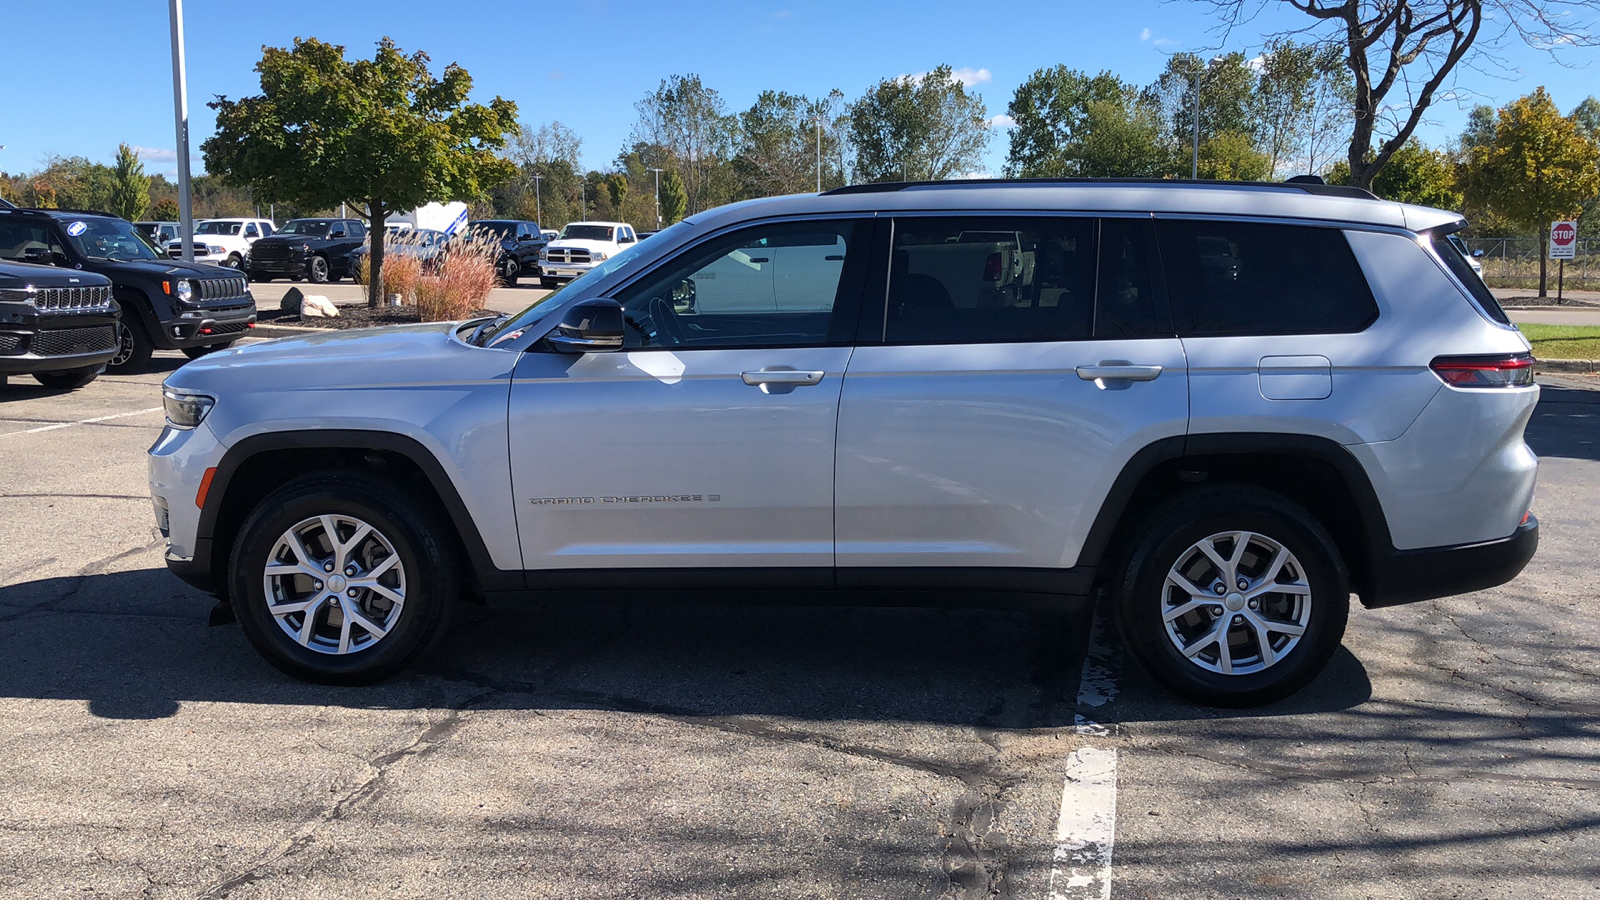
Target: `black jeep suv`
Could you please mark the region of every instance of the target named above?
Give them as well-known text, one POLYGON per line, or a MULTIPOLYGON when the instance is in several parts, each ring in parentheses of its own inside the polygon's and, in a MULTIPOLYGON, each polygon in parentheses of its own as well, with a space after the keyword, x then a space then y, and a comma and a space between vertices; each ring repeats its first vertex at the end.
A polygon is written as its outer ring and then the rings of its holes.
POLYGON ((542 236, 539 223, 522 220, 477 220, 470 225, 470 232, 492 241, 498 241, 501 248, 496 264, 497 275, 504 284, 515 285, 522 272, 538 272, 539 252, 549 242, 542 236))
POLYGON ((192 358, 229 346, 254 326, 258 311, 244 278, 232 269, 167 259, 132 222, 104 213, 83 211, 0 208, 0 257, 104 275, 111 281, 122 314, 116 326, 118 347, 107 368, 116 373, 142 370, 155 349, 179 349, 192 358))
POLYGON ((314 283, 337 281, 354 273, 353 252, 365 242, 368 233, 365 225, 359 219, 343 219, 309 218, 292 220, 271 236, 258 239, 251 247, 248 274, 251 281, 269 281, 277 277, 287 277, 294 281, 306 279, 314 283))
MULTIPOLYGON (((11 262, 0 257, 0 385, 12 374, 29 373, 45 387, 71 389, 87 385, 101 373, 117 350, 116 327, 118 313, 110 279, 90 272, 70 272, 48 266, 11 262)), ((0 247, 0 254, 9 253, 9 248, 0 247)))

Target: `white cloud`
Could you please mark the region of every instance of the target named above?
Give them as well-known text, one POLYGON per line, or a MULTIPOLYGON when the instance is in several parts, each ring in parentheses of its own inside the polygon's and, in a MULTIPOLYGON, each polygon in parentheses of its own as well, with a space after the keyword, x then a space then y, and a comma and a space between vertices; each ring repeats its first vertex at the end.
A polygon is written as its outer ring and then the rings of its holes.
POLYGON ((784 9, 776 11, 771 14, 771 17, 775 19, 782 19, 789 18, 792 14, 791 10, 784 9))
POLYGON ((1012 116, 1005 114, 999 114, 988 119, 987 123, 990 128, 1008 128, 1016 126, 1016 121, 1012 116))
POLYGON ((1150 28, 1143 28, 1140 34, 1140 41, 1149 41, 1152 36, 1152 32, 1150 28))
POLYGON ((984 171, 974 171, 953 176, 951 180, 967 180, 990 179, 994 177, 991 173, 984 171))
MULTIPOLYGON (((970 88, 980 84, 992 81, 992 72, 986 68, 974 69, 970 67, 963 67, 952 71, 952 77, 965 87, 970 88)), ((919 82, 931 73, 924 71, 901 76, 902 79, 914 82, 919 82)))
POLYGON ((1156 38, 1151 41, 1152 46, 1160 47, 1165 46, 1175 45, 1179 43, 1176 39, 1166 38, 1156 38))
POLYGON ((176 149, 160 148, 148 148, 134 145, 133 150, 140 160, 147 162, 160 161, 169 162, 176 161, 176 149))

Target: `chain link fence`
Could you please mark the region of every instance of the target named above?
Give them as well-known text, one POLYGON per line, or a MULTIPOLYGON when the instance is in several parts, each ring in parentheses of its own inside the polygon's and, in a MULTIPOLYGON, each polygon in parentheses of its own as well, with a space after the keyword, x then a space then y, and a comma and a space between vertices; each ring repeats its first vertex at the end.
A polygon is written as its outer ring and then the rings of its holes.
MULTIPOLYGON (((1544 249, 1543 241, 1531 238, 1478 238, 1466 240, 1467 247, 1483 266, 1484 279, 1490 287, 1537 290, 1538 285, 1540 256, 1544 249)), ((1566 261, 1564 287, 1569 290, 1600 290, 1600 240, 1580 238, 1577 242, 1575 259, 1566 261)), ((1552 293, 1556 291, 1559 262, 1552 260, 1548 264, 1547 288, 1552 293)))

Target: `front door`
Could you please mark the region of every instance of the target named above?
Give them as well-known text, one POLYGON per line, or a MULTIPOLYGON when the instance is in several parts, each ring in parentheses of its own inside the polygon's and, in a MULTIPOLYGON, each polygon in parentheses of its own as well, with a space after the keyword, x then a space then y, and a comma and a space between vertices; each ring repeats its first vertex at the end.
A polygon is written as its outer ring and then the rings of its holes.
POLYGON ((852 358, 841 401, 837 470, 836 553, 839 585, 968 585, 1008 589, 1021 584, 1001 579, 999 569, 1027 570, 1028 590, 1071 592, 1055 572, 1073 566, 1104 497, 1130 456, 1153 441, 1184 434, 1187 421, 1187 374, 1181 342, 1159 327, 1151 275, 1149 219, 1061 218, 900 218, 893 223, 889 290, 881 345, 861 344, 852 358), (950 569, 981 569, 966 581, 950 569), (915 576, 907 567, 948 570, 915 576))
POLYGON ((622 351, 573 354, 526 352, 514 370, 509 422, 519 534, 526 568, 533 570, 611 570, 596 575, 602 585, 620 569, 742 570, 755 577, 772 568, 794 570, 807 587, 832 583, 834 443, 839 398, 859 309, 861 260, 843 267, 830 260, 832 277, 803 312, 779 312, 769 298, 762 309, 715 310, 694 305, 697 275, 739 264, 764 238, 816 232, 841 237, 858 258, 871 229, 846 220, 757 226, 709 239, 661 264, 615 294, 625 308, 628 331, 622 351))

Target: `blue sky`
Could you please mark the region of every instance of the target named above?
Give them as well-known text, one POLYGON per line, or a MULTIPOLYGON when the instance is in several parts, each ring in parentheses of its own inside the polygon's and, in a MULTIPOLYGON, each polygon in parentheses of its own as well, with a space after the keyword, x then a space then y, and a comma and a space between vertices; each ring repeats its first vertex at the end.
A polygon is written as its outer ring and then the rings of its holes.
MULTIPOLYGON (((818 96, 837 86, 852 100, 880 78, 922 72, 944 62, 963 72, 995 116, 1003 113, 1015 87, 1037 69, 1059 63, 1093 72, 1106 68, 1140 85, 1152 81, 1172 52, 1216 47, 1206 3, 1152 0, 982 3, 874 2, 549 0, 429 0, 240 3, 235 0, 189 0, 185 8, 192 151, 211 133, 214 119, 204 103, 217 93, 235 97, 258 92, 254 67, 263 45, 287 46, 298 35, 344 44, 349 55, 370 55, 374 41, 388 34, 406 51, 425 49, 438 69, 457 61, 474 76, 476 100, 499 95, 515 101, 525 122, 561 121, 581 135, 586 167, 609 167, 635 121, 634 103, 669 74, 694 72, 721 93, 731 111, 746 108, 765 87, 818 96)), ((5 32, 32 49, 0 55, 0 170, 15 172, 38 168, 47 154, 80 155, 109 163, 120 140, 141 148, 151 172, 175 172, 167 3, 162 0, 88 0, 73 5, 5 4, 5 32)), ((1512 41, 1503 67, 1463 73, 1458 86, 1466 101, 1501 104, 1544 84, 1565 112, 1599 88, 1600 49, 1573 49, 1556 61, 1512 41)), ((1297 13, 1269 10, 1229 40, 1224 49, 1255 52, 1266 32, 1303 21, 1297 13)), ((1466 109, 1448 101, 1435 107, 1421 136, 1435 145, 1460 132, 1466 109)), ((985 168, 998 174, 1007 147, 1003 129, 996 129, 985 168)))

